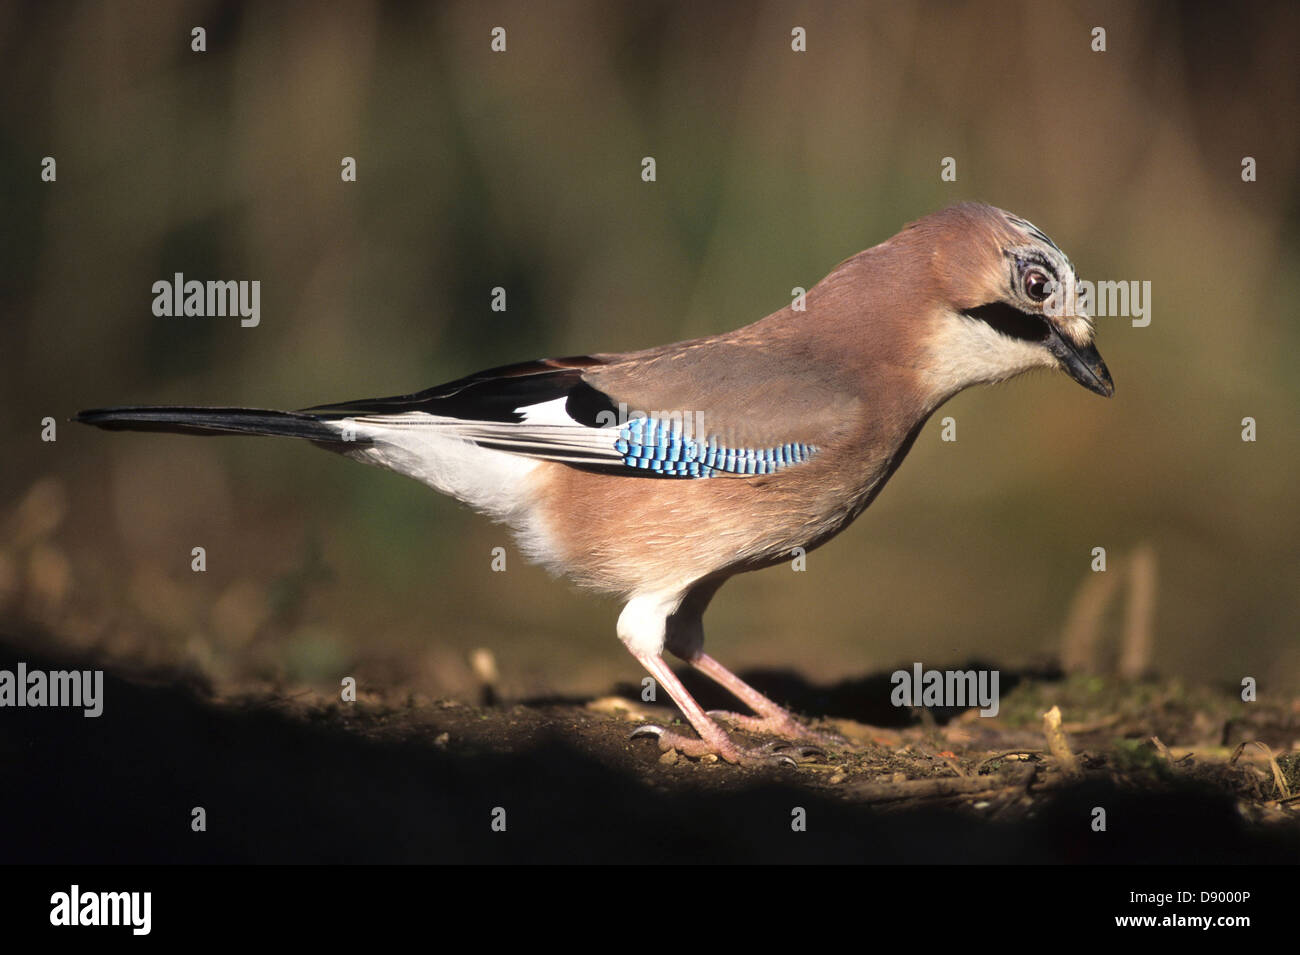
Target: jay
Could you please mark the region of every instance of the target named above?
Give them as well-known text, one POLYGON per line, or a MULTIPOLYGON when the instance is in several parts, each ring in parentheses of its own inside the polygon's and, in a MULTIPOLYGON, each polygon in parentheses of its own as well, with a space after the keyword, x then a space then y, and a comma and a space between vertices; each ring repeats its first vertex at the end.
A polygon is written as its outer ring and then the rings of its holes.
POLYGON ((844 261, 807 293, 803 309, 791 305, 739 330, 639 351, 537 360, 495 368, 412 394, 319 406, 295 412, 237 408, 127 407, 82 411, 76 420, 108 429, 289 436, 414 478, 513 528, 524 554, 586 587, 620 596, 625 602, 616 626, 620 640, 680 708, 697 736, 648 725, 633 734, 656 736, 662 749, 744 763, 788 758, 778 746, 750 747, 734 741, 713 716, 743 729, 798 741, 817 735, 703 651, 702 614, 722 584, 736 574, 786 562, 796 547, 808 552, 840 532, 867 507, 894 473, 932 412, 969 385, 998 382, 1035 368, 1060 369, 1086 388, 1108 398, 1114 384, 1094 344, 1094 323, 1080 303, 1072 263, 1046 235, 1025 220, 984 204, 963 203, 921 218, 891 238, 844 261), (662 657, 666 649, 718 683, 754 712, 752 716, 708 713, 695 701, 662 657))

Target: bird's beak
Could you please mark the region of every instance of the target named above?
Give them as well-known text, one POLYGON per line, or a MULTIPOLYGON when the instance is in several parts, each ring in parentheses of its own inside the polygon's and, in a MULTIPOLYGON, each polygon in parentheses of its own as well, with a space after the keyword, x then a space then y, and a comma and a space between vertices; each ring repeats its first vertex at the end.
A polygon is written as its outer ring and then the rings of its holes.
POLYGON ((1055 326, 1051 326, 1047 346, 1066 372, 1077 382, 1089 390, 1104 397, 1111 397, 1114 392, 1114 385, 1109 372, 1095 345, 1091 343, 1082 347, 1072 344, 1055 326))

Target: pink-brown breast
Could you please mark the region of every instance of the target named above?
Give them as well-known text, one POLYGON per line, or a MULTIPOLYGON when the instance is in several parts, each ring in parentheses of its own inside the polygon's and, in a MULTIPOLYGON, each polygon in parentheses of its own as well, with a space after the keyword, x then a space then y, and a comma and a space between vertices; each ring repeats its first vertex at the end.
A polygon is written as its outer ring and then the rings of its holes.
POLYGON ((546 563, 586 587, 622 594, 671 591, 707 577, 722 577, 788 560, 794 547, 812 549, 839 532, 860 513, 898 462, 900 448, 910 440, 907 428, 887 434, 859 435, 837 447, 822 449, 810 460, 770 475, 692 479, 638 477, 593 472, 547 461, 534 472, 534 514, 547 545, 546 563))

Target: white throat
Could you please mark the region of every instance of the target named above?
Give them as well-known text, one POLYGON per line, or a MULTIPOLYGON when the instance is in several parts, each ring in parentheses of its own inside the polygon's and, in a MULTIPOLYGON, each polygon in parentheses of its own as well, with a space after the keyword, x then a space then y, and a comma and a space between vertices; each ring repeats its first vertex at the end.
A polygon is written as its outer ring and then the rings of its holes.
POLYGON ((1000 382, 1035 368, 1056 368, 1057 360, 1042 344, 1020 340, 1001 333, 984 321, 955 311, 949 311, 945 315, 938 333, 931 337, 919 369, 924 383, 928 386, 936 406, 971 385, 1000 382))

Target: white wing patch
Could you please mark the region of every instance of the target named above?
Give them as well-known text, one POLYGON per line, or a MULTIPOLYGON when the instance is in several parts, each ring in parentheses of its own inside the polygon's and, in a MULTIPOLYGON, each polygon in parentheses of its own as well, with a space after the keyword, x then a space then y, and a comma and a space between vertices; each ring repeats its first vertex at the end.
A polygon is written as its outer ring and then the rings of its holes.
POLYGON ((488 450, 513 452, 518 455, 569 463, 604 464, 621 462, 622 457, 614 445, 618 438, 618 429, 589 428, 567 416, 561 399, 519 409, 526 419, 522 422, 479 421, 414 412, 389 415, 369 415, 348 419, 358 433, 380 444, 410 447, 432 440, 456 439, 481 445, 488 450))
POLYGON ((564 425, 572 427, 585 427, 571 417, 566 410, 567 396, 562 396, 551 400, 537 404, 518 407, 514 411, 523 417, 525 424, 543 424, 564 425))

